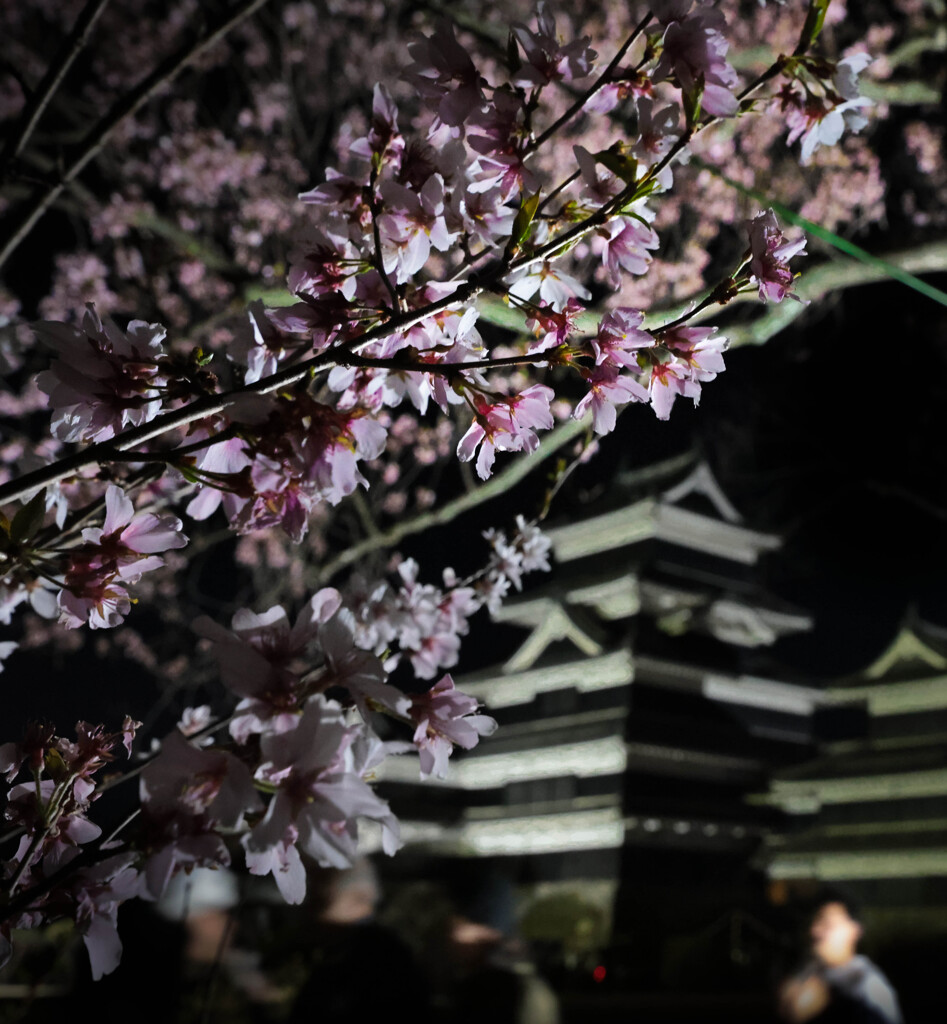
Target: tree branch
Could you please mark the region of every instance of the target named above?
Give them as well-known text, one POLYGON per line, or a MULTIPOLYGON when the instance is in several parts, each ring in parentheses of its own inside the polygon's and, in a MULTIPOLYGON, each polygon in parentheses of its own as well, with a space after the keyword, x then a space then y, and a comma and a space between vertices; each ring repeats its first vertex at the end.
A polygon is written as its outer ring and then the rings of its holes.
POLYGON ((562 115, 526 146, 523 156, 528 155, 537 149, 577 114, 594 95, 609 82, 611 76, 635 40, 639 36, 653 16, 649 10, 619 49, 608 65, 591 86, 584 90, 562 115))
POLYGON ((589 428, 590 416, 581 420, 570 420, 558 426, 543 438, 538 449, 529 455, 513 459, 505 469, 495 474, 488 482, 440 507, 407 520, 399 521, 389 528, 365 539, 342 552, 317 570, 316 580, 323 586, 342 570, 374 551, 387 549, 396 545, 404 538, 434 527, 448 524, 466 512, 506 492, 564 446, 578 437, 589 428))
MULTIPOLYGON (((126 451, 171 431, 223 412, 245 395, 254 394, 265 395, 308 379, 313 373, 336 366, 336 354, 347 350, 340 346, 312 358, 285 368, 265 378, 221 394, 209 395, 105 441, 96 443, 40 469, 0 486, 0 504, 20 499, 41 488, 71 476, 83 468, 110 461, 110 452, 126 451)), ((373 341, 410 327, 436 312, 455 304, 468 301, 477 295, 483 286, 474 282, 469 282, 452 293, 418 310, 397 315, 349 342, 349 349, 357 349, 373 341)))
POLYGON ((94 26, 109 0, 89 0, 79 15, 61 50, 51 62, 43 78, 33 92, 21 115, 17 126, 8 142, 3 155, 3 163, 6 168, 15 161, 27 144, 41 117, 75 60, 84 47, 94 26))
POLYGON ((105 146, 112 134, 125 119, 133 115, 162 88, 170 82, 193 60, 217 43, 237 25, 261 7, 268 0, 244 0, 234 10, 196 42, 183 47, 164 61, 134 89, 114 105, 111 111, 90 130, 78 153, 66 167, 58 180, 35 194, 34 199, 8 237, 0 252, 0 267, 4 264, 67 186, 105 146))

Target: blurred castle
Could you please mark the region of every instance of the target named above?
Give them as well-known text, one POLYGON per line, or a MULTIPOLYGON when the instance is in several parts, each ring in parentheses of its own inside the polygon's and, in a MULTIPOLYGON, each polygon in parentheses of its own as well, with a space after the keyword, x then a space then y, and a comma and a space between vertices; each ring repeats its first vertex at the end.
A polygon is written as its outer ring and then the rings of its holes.
POLYGON ((557 939, 574 964, 608 946, 628 986, 649 989, 694 984, 733 986, 774 961, 788 941, 768 910, 823 881, 844 882, 874 908, 947 906, 947 848, 943 841, 947 804, 947 647, 907 628, 875 665, 826 687, 781 671, 768 651, 780 637, 811 629, 812 619, 762 587, 761 559, 780 547, 780 537, 747 527, 704 463, 684 455, 623 476, 594 515, 548 528, 556 564, 542 584, 506 601, 496 621, 526 632, 520 644, 502 663, 457 680, 501 723, 496 735, 452 762, 449 778, 421 783, 408 760, 389 759, 381 785, 402 820, 406 844, 451 857, 495 858, 507 865, 527 894, 524 914, 534 939, 557 939), (573 919, 585 911, 587 936, 570 938, 561 911, 571 898, 573 919))

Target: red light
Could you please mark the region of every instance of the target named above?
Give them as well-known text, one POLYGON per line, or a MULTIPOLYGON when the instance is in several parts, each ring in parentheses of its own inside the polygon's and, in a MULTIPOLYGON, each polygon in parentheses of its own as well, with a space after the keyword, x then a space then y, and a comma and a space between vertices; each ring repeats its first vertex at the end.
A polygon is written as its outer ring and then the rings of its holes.
POLYGON ((592 974, 594 981, 599 982, 599 983, 605 980, 606 974, 606 968, 602 965, 598 965, 593 970, 592 974))

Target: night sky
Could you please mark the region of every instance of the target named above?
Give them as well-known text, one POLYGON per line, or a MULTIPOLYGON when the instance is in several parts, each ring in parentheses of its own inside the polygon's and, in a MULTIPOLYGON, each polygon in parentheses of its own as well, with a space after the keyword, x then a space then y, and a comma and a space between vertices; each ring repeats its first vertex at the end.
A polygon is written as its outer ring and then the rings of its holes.
MULTIPOLYGON (((909 607, 925 620, 947 626, 947 449, 944 444, 947 405, 947 310, 901 285, 894 283, 851 289, 820 308, 808 309, 800 324, 760 348, 736 350, 728 357, 728 371, 708 388, 694 419, 721 485, 752 525, 780 532, 786 546, 766 564, 770 584, 777 593, 813 612, 817 626, 811 635, 782 641, 778 654, 803 669, 831 674, 853 671, 885 649, 909 607)), ((944 288, 947 274, 928 280, 944 288)))

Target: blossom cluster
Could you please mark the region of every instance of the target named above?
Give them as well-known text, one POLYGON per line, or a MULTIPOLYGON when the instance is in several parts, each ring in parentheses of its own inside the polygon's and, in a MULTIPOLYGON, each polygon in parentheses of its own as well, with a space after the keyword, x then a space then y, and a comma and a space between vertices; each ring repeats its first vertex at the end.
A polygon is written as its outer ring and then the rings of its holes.
MULTIPOLYGON (((457 405, 474 417, 456 450, 461 461, 473 459, 483 480, 491 474, 497 452, 534 452, 553 423, 554 377, 509 393, 499 372, 508 360, 490 354, 476 328, 478 293, 499 290, 540 336, 517 362, 576 372, 588 390, 574 407, 577 418, 590 411, 597 434, 614 429, 618 408, 645 400, 665 419, 677 395, 698 399, 701 385, 723 370, 724 338, 680 321, 653 332, 642 329, 643 311, 620 307, 602 317, 596 337, 576 340, 575 322, 589 293, 579 279, 559 265, 574 241, 588 235, 610 277, 644 273, 657 242, 645 200, 669 187, 671 161, 685 141, 672 105, 655 114, 647 88, 634 97, 643 134, 631 150, 576 151, 578 194, 557 213, 540 216, 542 182, 531 161, 544 134, 534 122, 545 90, 553 83, 589 81, 596 57, 585 38, 562 47, 550 13, 540 6, 535 29, 515 26, 520 55, 499 85, 486 82, 447 24, 410 47, 414 62, 406 73, 434 114, 421 137, 403 135, 395 102, 383 87, 376 86, 370 130, 349 146, 351 173, 329 170, 326 182, 300 197, 321 212, 321 224, 303 233, 287 276, 299 302, 283 308, 250 307, 243 343, 233 349, 230 373, 238 385, 210 416, 199 409, 222 393, 201 352, 163 352, 164 328, 135 320, 124 333, 89 307, 80 331, 57 323, 40 324, 39 336, 60 355, 38 380, 53 410, 53 435, 64 441, 109 442, 125 428, 172 433, 180 421, 188 430, 176 449, 141 445, 142 457, 161 460, 196 491, 186 510, 197 521, 222 508, 238 533, 278 526, 298 544, 320 503, 337 504, 367 482, 358 464, 377 458, 385 449, 387 410, 407 401, 423 416, 432 401, 446 415, 457 405), (328 371, 322 392, 306 385, 318 371, 328 371)), ((101 537, 83 530, 83 545, 63 569, 45 565, 44 577, 61 583, 60 622, 106 627, 121 621, 129 605, 124 585, 159 563, 156 552, 184 544, 177 521, 162 516, 162 529, 142 542, 125 508, 121 524, 112 512, 101 537), (117 559, 101 549, 120 545, 117 559)), ((675 82, 693 134, 704 102, 711 119, 734 112, 723 97, 732 79, 718 12, 677 2, 656 6, 660 32, 650 37, 638 73, 656 51, 650 83, 675 82)), ((749 281, 758 284, 762 298, 780 299, 790 291, 788 261, 802 246, 784 241, 772 213, 761 214, 749 225, 749 275, 731 277, 715 293, 723 302, 749 281)), ((26 586, 30 574, 7 574, 13 592, 26 586)), ((605 73, 586 90, 590 100, 609 79, 605 73)))
POLYGON ((355 643, 379 655, 386 654, 386 667, 392 671, 406 655, 416 678, 424 680, 433 679, 439 670, 457 665, 463 635, 468 634, 470 617, 483 607, 495 613, 512 588, 521 590, 523 575, 537 571, 549 571, 550 541, 538 528, 519 515, 511 539, 502 531, 491 529, 483 533, 492 550, 486 567, 468 580, 459 581, 453 569, 444 569, 443 588, 418 581, 419 566, 414 559, 406 559, 398 568, 400 583, 396 589, 386 581, 352 580, 346 592, 345 603, 352 613, 355 643))
POLYGON ((31 778, 9 788, 4 817, 20 838, 15 854, 1 865, 12 913, 0 925, 0 965, 12 954, 10 928, 30 928, 65 915, 74 919, 90 954, 93 976, 97 978, 117 967, 122 947, 117 932, 118 905, 137 893, 133 854, 126 850, 109 854, 107 843, 97 843, 103 830, 88 818, 89 808, 102 792, 95 775, 114 759, 120 746, 130 755, 135 732, 141 723, 126 718, 119 732, 106 733, 103 727, 77 722, 75 741, 56 736, 51 726, 33 725, 21 741, 0 745, 0 770, 11 783, 25 770, 31 778), (80 867, 55 884, 72 863, 80 867), (98 856, 82 856, 95 843, 98 856), (30 895, 25 903, 16 899, 22 891, 30 895))
MULTIPOLYGON (((535 453, 559 417, 589 418, 594 434, 609 433, 626 405, 649 404, 660 420, 724 369, 725 336, 696 322, 700 313, 747 291, 775 303, 792 294, 791 261, 805 242, 785 238, 772 211, 758 212, 745 226, 745 252, 706 297, 663 325, 657 312, 613 302, 587 330, 596 279, 615 289, 647 272, 661 243, 657 212, 692 141, 719 120, 751 112, 747 98, 782 73, 790 81, 759 108, 798 111, 794 90, 823 82, 824 116, 810 110, 804 153, 834 136, 837 118, 857 130, 856 59, 847 64, 783 57, 744 89, 729 57, 728 28, 722 8, 688 0, 656 0, 605 67, 585 36, 565 39, 544 3, 531 22, 515 22, 506 61, 479 66, 446 20, 409 44, 404 80, 417 92, 413 107, 377 85, 369 118, 322 181, 299 196, 308 217, 289 250, 288 304, 251 303, 231 345, 208 352, 156 323, 133 319, 124 331, 89 302, 79 327, 51 319, 36 325, 37 338, 55 357, 34 383, 51 415, 51 440, 32 472, 0 484, 0 500, 22 503, 0 520, 0 616, 28 602, 67 629, 115 627, 129 614, 139 582, 188 543, 178 511, 198 524, 222 513, 230 530, 252 538, 276 527, 296 545, 317 531, 327 508, 358 507, 363 490, 383 491, 372 476, 401 415, 452 422, 457 456, 486 481, 506 456, 535 453), (586 118, 589 146, 573 145, 569 165, 545 159, 547 145, 586 118), (520 321, 513 341, 484 326, 483 301, 500 299, 520 321)), ((140 773, 141 815, 133 833, 104 838, 86 815, 96 791, 92 776, 110 759, 119 737, 81 724, 76 745, 42 729, 0 755, 11 782, 28 770, 33 779, 12 788, 5 813, 24 838, 5 868, 12 925, 27 928, 62 915, 78 921, 98 977, 118 963, 117 906, 129 896, 158 900, 178 871, 229 864, 238 848, 249 873, 270 876, 290 904, 306 895, 302 853, 323 865, 346 866, 356 854, 359 818, 377 822, 389 854, 399 846, 397 819, 368 783, 386 756, 417 751, 421 777, 444 774, 452 747, 471 748, 496 725, 445 676, 416 694, 387 681, 400 662, 426 683, 456 664, 470 617, 483 607, 493 611, 528 572, 548 569, 549 543, 522 515, 512 536, 488 530, 489 564, 467 580, 445 570, 442 587, 421 582, 417 563, 401 562, 398 583, 359 580, 313 593, 293 623, 282 606, 236 612, 229 630, 204 617, 195 628, 212 646, 229 702, 227 711, 195 734, 206 713, 192 708, 140 773), (377 714, 400 721, 410 739, 383 742, 374 727, 377 714)), ((167 169, 161 181, 203 203, 238 170, 219 158, 208 166, 191 138, 193 175, 167 169)))
POLYGON ((303 902, 307 876, 300 851, 322 866, 349 867, 356 855, 359 819, 375 820, 381 828, 383 849, 391 855, 400 847, 398 820, 368 783, 373 771, 388 755, 418 752, 421 778, 444 774, 454 744, 468 750, 496 727, 492 718, 478 713, 478 702, 458 692, 446 674, 427 691, 409 696, 387 681, 387 671, 378 656, 355 645, 355 618, 336 589, 324 588, 313 595, 292 624, 280 605, 261 613, 239 610, 228 629, 204 617, 195 623, 196 632, 210 640, 224 686, 236 703, 230 716, 215 722, 208 707, 186 709, 178 728, 164 738, 140 774, 141 814, 137 832, 106 838, 87 814, 100 791, 95 776, 121 744, 129 754, 138 723, 128 719, 114 735, 80 721, 75 742, 55 735, 51 726, 33 726, 21 742, 0 746, 0 770, 13 782, 25 768, 32 778, 10 788, 4 818, 21 833, 17 852, 2 865, 13 911, 0 927, 0 961, 11 954, 10 928, 30 928, 66 915, 75 919, 85 942, 96 979, 116 968, 121 955, 116 916, 120 904, 130 898, 161 899, 175 874, 198 867, 226 867, 239 846, 250 874, 271 876, 289 904, 303 902), (371 724, 379 712, 405 724, 408 741, 382 741, 371 724), (74 860, 81 868, 65 877, 62 870, 74 860), (226 724, 230 743, 214 735, 226 724), (16 897, 20 892, 31 894, 19 909, 16 897))

